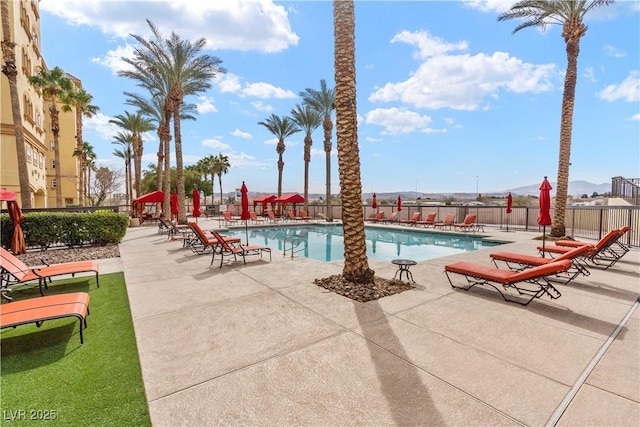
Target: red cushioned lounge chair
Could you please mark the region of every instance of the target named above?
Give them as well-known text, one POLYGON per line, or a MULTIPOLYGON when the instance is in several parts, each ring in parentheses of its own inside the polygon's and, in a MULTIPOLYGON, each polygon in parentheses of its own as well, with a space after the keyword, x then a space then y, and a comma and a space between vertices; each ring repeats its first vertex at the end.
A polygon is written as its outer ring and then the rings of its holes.
POLYGON ((429 212, 426 217, 425 220, 420 221, 420 220, 416 222, 416 225, 425 227, 432 226, 435 224, 436 216, 437 216, 437 212, 429 212))
POLYGON ((534 299, 547 294, 551 299, 558 299, 562 294, 549 282, 549 277, 559 274, 569 269, 572 265, 570 260, 560 260, 517 272, 468 262, 457 262, 445 266, 445 272, 452 287, 467 291, 477 285, 489 286, 497 290, 505 301, 518 303, 526 306, 534 299), (508 298, 510 289, 515 291, 518 296, 529 297, 525 300, 508 298), (456 283, 455 277, 464 277, 463 284, 456 283))
POLYGON ((246 264, 246 255, 258 255, 262 258, 263 251, 269 253, 270 259, 271 262, 271 250, 269 247, 258 245, 244 245, 232 246, 228 243, 225 240, 220 234, 213 230, 212 233, 216 239, 217 238, 220 243, 213 251, 211 263, 212 264, 217 252, 221 257, 220 267, 221 269, 225 256, 233 255, 235 260, 238 256, 242 257, 244 264, 246 264))

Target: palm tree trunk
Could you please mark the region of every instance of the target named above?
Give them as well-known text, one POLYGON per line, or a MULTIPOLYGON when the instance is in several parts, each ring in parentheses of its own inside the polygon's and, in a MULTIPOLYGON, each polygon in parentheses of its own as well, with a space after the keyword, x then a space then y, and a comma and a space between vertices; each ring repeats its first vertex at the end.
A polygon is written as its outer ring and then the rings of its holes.
POLYGON ((56 192, 56 207, 62 207, 62 187, 61 176, 60 153, 58 137, 59 139, 59 116, 55 100, 55 97, 52 97, 50 109, 51 119, 51 127, 54 139, 54 158, 55 162, 56 192))
POLYGON ((76 106, 76 123, 77 127, 76 134, 76 144, 77 156, 79 164, 78 167, 79 171, 78 178, 78 202, 79 206, 84 206, 84 176, 83 172, 84 168, 84 149, 82 117, 82 110, 76 106))
POLYGON ((1 71, 8 77, 12 112, 16 143, 18 173, 22 207, 29 209, 32 207, 31 200, 31 195, 28 170, 26 159, 26 149, 20 109, 20 100, 17 87, 17 68, 15 62, 15 43, 11 41, 9 17, 9 7, 8 0, 2 0, 1 5, 1 11, 3 39, 1 45, 4 64, 1 71))
POLYGON ((218 174, 219 181, 220 193, 220 204, 223 204, 223 196, 222 179, 222 173, 218 174))
POLYGON ((355 21, 353 0, 334 0, 335 76, 336 123, 339 171, 343 210, 344 249, 345 257, 343 271, 343 276, 356 283, 373 283, 375 272, 369 268, 366 252, 366 243, 362 210, 362 196, 357 128, 355 62, 355 21))
POLYGON ((326 161, 325 160, 326 168, 326 189, 325 200, 328 220, 331 221, 333 220, 331 206, 331 152, 332 148, 331 137, 333 126, 330 116, 326 116, 323 123, 324 137, 324 146, 326 161))
POLYGON ((165 129, 167 137, 166 141, 163 147, 164 149, 164 168, 163 187, 164 191, 163 212, 167 218, 171 218, 170 199, 171 190, 170 181, 171 168, 170 165, 170 144, 171 136, 169 131, 171 119, 171 113, 169 109, 165 109, 164 113, 165 115, 165 129))
POLYGON ((310 154, 312 142, 311 137, 308 133, 305 138, 304 147, 304 160, 305 164, 304 175, 304 209, 308 214, 308 198, 309 176, 309 172, 310 154))
POLYGON ((174 117, 174 130, 175 142, 176 164, 176 181, 178 196, 178 207, 179 211, 178 218, 178 223, 182 224, 186 224, 186 212, 185 199, 186 195, 185 190, 185 182, 183 166, 182 144, 181 139, 181 131, 180 110, 177 106, 173 111, 174 117))
POLYGON ((163 191, 163 175, 162 175, 164 155, 164 150, 163 146, 164 142, 161 138, 160 140, 157 154, 156 177, 156 187, 158 191, 163 191))
POLYGON ((561 237, 565 235, 566 228, 565 223, 566 208, 568 189, 570 157, 572 137, 572 127, 574 106, 577 77, 577 61, 579 53, 579 37, 577 40, 569 39, 566 44, 566 52, 568 64, 565 79, 562 104, 559 155, 554 215, 551 231, 551 236, 556 237, 561 237))

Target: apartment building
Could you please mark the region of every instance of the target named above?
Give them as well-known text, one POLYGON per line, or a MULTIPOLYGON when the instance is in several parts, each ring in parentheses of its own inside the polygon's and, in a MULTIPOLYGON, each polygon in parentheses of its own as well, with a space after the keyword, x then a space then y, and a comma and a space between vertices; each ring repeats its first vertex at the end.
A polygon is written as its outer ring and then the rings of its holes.
MULTIPOLYGON (((10 40, 15 43, 15 60, 21 116, 26 148, 26 157, 32 208, 56 207, 56 188, 59 184, 62 188, 63 206, 78 204, 78 160, 73 154, 75 143, 76 116, 74 112, 60 112, 60 165, 55 165, 53 136, 50 130, 49 103, 38 89, 34 88, 29 82, 29 77, 37 73, 39 67, 46 67, 41 51, 41 43, 39 5, 37 0, 8 1, 10 40), (61 168, 61 182, 57 182, 55 173, 56 168, 61 168)), ((8 78, 3 74, 0 78, 1 107, 0 112, 0 187, 20 194, 15 131, 8 78)), ((68 76, 77 86, 81 84, 78 79, 68 76)))

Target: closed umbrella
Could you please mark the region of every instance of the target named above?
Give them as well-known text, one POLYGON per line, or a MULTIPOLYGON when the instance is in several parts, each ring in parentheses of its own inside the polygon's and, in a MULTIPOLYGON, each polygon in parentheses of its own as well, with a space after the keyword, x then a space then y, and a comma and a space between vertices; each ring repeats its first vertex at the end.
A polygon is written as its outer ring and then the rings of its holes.
POLYGON ((197 222, 197 218, 201 215, 200 204, 200 193, 198 189, 194 188, 192 195, 193 209, 192 216, 196 218, 196 224, 197 222))
POLYGON ((176 221, 178 216, 179 211, 178 202, 178 196, 176 192, 174 192, 170 197, 171 217, 172 221, 173 220, 175 216, 176 221))
POLYGON ((372 207, 373 209, 377 209, 377 197, 376 193, 373 193, 372 200, 372 207))
POLYGON ((4 189, 0 189, 0 201, 7 201, 7 205, 9 216, 13 224, 14 228, 11 240, 11 249, 14 254, 22 254, 26 253, 26 246, 24 240, 24 235, 21 227, 24 217, 21 210, 16 200, 17 198, 17 193, 4 189))
POLYGON ((401 211, 402 209, 402 205, 401 198, 402 197, 398 196, 397 203, 397 211, 401 211))
MULTIPOLYGON (((509 214, 512 212, 512 205, 513 201, 511 193, 509 193, 507 197, 506 213, 509 214)), ((510 216, 508 214, 507 219, 507 233, 509 230, 509 218, 510 216)))
POLYGON ((552 188, 545 175, 545 177, 539 189, 540 190, 539 199, 539 215, 537 219, 538 225, 543 226, 542 251, 542 256, 545 257, 545 242, 546 226, 552 224, 550 213, 551 202, 550 191, 552 188))
POLYGON ((249 206, 248 195, 248 190, 246 186, 244 180, 241 189, 241 212, 240 219, 245 221, 246 242, 248 245, 248 229, 247 222, 250 218, 249 206))

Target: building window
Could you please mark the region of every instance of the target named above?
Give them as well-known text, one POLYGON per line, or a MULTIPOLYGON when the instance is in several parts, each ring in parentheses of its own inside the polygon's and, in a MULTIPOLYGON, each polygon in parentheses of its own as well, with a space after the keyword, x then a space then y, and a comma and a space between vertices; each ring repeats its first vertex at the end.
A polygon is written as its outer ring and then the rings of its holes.
POLYGON ((54 189, 58 186, 57 185, 56 179, 52 179, 51 182, 51 188, 54 189))
POLYGON ((32 162, 32 148, 31 146, 27 146, 26 149, 26 156, 27 162, 32 162))
POLYGON ((51 160, 51 168, 54 169, 56 168, 55 160, 51 160))
POLYGON ((51 144, 51 150, 55 150, 55 141, 52 141, 51 144))
POLYGON ((45 156, 44 155, 40 155, 39 162, 39 166, 40 168, 44 168, 45 158, 45 156))

